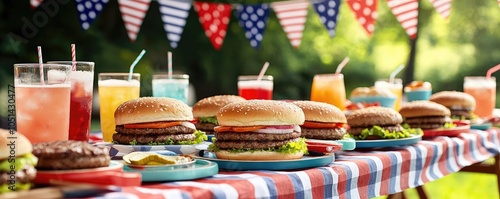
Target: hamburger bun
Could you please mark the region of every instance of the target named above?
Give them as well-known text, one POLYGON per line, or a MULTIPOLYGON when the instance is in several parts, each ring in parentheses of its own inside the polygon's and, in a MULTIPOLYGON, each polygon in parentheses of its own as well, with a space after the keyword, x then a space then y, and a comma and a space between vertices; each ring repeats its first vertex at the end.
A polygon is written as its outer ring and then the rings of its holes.
POLYGON ((321 102, 307 101, 294 101, 292 103, 298 106, 304 112, 305 120, 306 121, 322 122, 329 123, 347 123, 345 115, 340 109, 332 105, 325 103, 321 102))
POLYGON ((217 115, 217 119, 220 126, 247 126, 270 125, 299 125, 304 123, 305 117, 303 111, 297 106, 291 103, 279 101, 267 100, 249 100, 247 101, 235 102, 227 105, 220 109, 217 115))
POLYGON ((470 110, 474 110, 476 105, 475 99, 470 95, 466 93, 457 91, 442 91, 434 94, 429 98, 429 101, 432 101, 440 104, 446 107, 451 108, 460 108, 470 110))
POLYGON ((15 134, 10 134, 10 131, 5 129, 0 129, 0 160, 8 158, 10 154, 11 150, 10 145, 9 145, 11 141, 15 141, 15 145, 16 157, 18 157, 32 152, 33 148, 31 143, 23 134, 16 132, 13 133, 15 134), (7 137, 14 137, 17 139, 10 139, 7 137))
POLYGON ((215 152, 218 159, 244 160, 284 160, 299 159, 303 157, 303 152, 292 153, 288 154, 274 152, 266 151, 244 152, 240 153, 236 153, 230 152, 226 150, 222 150, 215 152))
POLYGON ((440 104, 430 101, 415 101, 404 104, 399 111, 399 113, 405 118, 410 117, 415 117, 436 116, 450 116, 450 110, 444 106, 440 104))
POLYGON ((400 124, 403 120, 401 114, 394 110, 390 108, 382 107, 369 107, 352 111, 346 118, 348 123, 350 127, 366 127, 375 125, 382 126, 388 126, 400 124))
POLYGON ((212 117, 216 116, 219 111, 219 109, 230 103, 234 102, 245 101, 245 99, 239 96, 233 95, 218 95, 216 96, 208 97, 200 100, 194 104, 192 108, 193 116, 197 118, 200 117, 212 117))
POLYGON ((141 123, 153 122, 166 121, 189 121, 193 120, 193 115, 190 107, 181 101, 176 99, 163 97, 144 97, 136 99, 130 100, 123 103, 117 108, 114 114, 115 120, 116 125, 132 124, 141 123))

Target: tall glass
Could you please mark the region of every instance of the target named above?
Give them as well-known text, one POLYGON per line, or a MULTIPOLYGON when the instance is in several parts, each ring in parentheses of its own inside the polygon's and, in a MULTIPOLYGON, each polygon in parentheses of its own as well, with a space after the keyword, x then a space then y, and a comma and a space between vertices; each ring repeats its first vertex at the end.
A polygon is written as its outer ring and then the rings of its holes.
POLYGON ((40 71, 40 64, 31 63, 27 64, 14 64, 14 71, 15 90, 16 108, 16 114, 17 130, 28 138, 33 143, 61 140, 68 140, 69 121, 70 109, 70 99, 71 83, 70 78, 71 70, 71 66, 67 65, 51 64, 42 64, 43 69, 40 71), (40 77, 43 73, 43 79, 40 77))
POLYGON ((103 135, 103 140, 107 142, 112 142, 112 137, 115 132, 115 124, 114 113, 118 106, 124 102, 133 99, 139 98, 140 94, 140 74, 134 73, 130 81, 128 80, 129 76, 129 73, 99 73, 98 82, 98 87, 100 106, 100 118, 101 128, 103 135))
POLYGON ((253 99, 257 99, 272 100, 273 90, 273 76, 268 75, 264 75, 261 80, 258 80, 258 76, 249 75, 247 76, 239 76, 238 79, 238 88, 239 96, 240 96, 248 100, 253 99))
MULTIPOLYGON (((72 82, 71 85, 70 113, 69 136, 69 140, 87 141, 89 140, 91 120, 92 103, 93 93, 94 67, 94 62, 87 62, 79 61, 75 63, 75 70, 73 70, 70 76, 72 82)), ((72 61, 51 61, 50 63, 72 65, 72 61)))
POLYGON ((324 102, 335 106, 342 110, 345 110, 345 105, 346 95, 344 82, 344 78, 343 74, 318 74, 314 76, 312 84, 310 101, 324 102))
POLYGON ((153 94, 154 97, 167 97, 177 99, 182 101, 187 104, 189 87, 189 75, 185 74, 175 74, 170 77, 166 74, 158 74, 153 76, 152 84, 153 94))
POLYGON ((392 83, 387 79, 379 80, 377 80, 374 85, 377 88, 386 88, 396 95, 396 100, 394 104, 394 110, 399 111, 402 101, 402 96, 403 88, 402 79, 396 77, 392 83))
POLYGON ((464 92, 469 94, 473 96, 476 101, 476 107, 474 113, 480 117, 488 117, 492 116, 495 108, 496 96, 496 80, 494 76, 489 79, 483 76, 468 76, 464 78, 464 92))

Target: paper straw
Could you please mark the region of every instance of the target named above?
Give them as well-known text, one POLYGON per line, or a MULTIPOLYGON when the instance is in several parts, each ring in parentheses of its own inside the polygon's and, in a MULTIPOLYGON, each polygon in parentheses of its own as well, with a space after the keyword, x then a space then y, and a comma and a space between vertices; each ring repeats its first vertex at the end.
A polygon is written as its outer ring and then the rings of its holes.
POLYGON ((168 78, 171 79, 172 79, 172 54, 169 50, 168 52, 168 78))
POLYGON ((499 70, 500 68, 500 64, 497 65, 489 69, 488 70, 486 76, 487 79, 489 80, 491 78, 492 74, 493 73, 499 70))
POLYGON ((42 51, 41 46, 37 46, 38 58, 39 62, 39 66, 40 74, 41 83, 42 85, 46 84, 44 82, 44 77, 43 64, 42 51))
POLYGON ((269 64, 269 62, 265 62, 265 63, 262 68, 258 76, 257 81, 261 81, 261 80, 263 77, 268 68, 269 64))
POLYGON ((393 84, 394 82, 394 80, 397 74, 402 71, 405 67, 405 66, 406 65, 402 64, 397 68, 390 74, 389 83, 393 84))
POLYGON ((338 66, 336 70, 335 74, 340 74, 340 73, 343 68, 349 61, 350 60, 349 57, 345 57, 343 60, 338 66))
POLYGON ((71 48, 72 64, 72 70, 75 71, 76 71, 76 53, 75 44, 71 44, 71 48))
POLYGON ((144 49, 143 49, 136 59, 135 60, 130 67, 129 73, 129 77, 128 79, 129 81, 133 79, 132 78, 133 71, 135 67, 135 66, 140 60, 146 52, 144 49))

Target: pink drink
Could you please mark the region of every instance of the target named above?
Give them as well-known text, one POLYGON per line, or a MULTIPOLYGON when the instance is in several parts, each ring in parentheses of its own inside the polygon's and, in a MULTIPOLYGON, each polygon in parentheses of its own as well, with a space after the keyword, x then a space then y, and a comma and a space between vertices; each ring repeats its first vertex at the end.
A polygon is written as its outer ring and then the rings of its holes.
POLYGON ((492 116, 495 108, 496 98, 496 81, 495 77, 488 78, 481 76, 468 76, 464 78, 464 92, 469 94, 473 96, 476 102, 476 106, 474 112, 478 116, 483 118, 492 116))
POLYGON ((71 99, 70 112, 69 139, 72 140, 84 141, 88 141, 90 132, 91 115, 92 107, 93 72, 87 71, 73 71, 71 75, 72 81, 71 99))

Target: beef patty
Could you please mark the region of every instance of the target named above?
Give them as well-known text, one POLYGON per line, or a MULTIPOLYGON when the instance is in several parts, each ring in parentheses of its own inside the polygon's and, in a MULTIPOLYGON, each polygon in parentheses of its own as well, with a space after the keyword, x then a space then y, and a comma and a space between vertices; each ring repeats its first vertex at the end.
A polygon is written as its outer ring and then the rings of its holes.
POLYGON ((335 140, 338 140, 342 138, 346 132, 345 128, 341 128, 323 129, 319 129, 307 128, 301 127, 302 130, 301 135, 303 137, 313 139, 335 140))
POLYGON ((216 139, 213 143, 216 146, 221 149, 260 149, 277 148, 287 144, 287 143, 297 141, 301 135, 300 132, 295 132, 290 133, 276 134, 264 133, 248 132, 244 133, 234 132, 228 132, 218 133, 217 131, 215 135, 216 139))
POLYGON ((287 143, 291 142, 298 141, 299 137, 294 139, 290 139, 278 141, 274 140, 275 141, 222 141, 216 140, 214 143, 218 148, 223 149, 262 149, 277 148, 287 144, 287 143))
POLYGON ((130 145, 130 143, 135 141, 136 144, 142 145, 146 145, 152 143, 161 143, 168 144, 169 140, 173 142, 174 144, 180 141, 191 141, 195 140, 196 136, 193 134, 149 134, 145 135, 137 134, 138 135, 130 134, 126 134, 117 133, 113 134, 113 141, 118 143, 121 144, 130 145))
POLYGON ((443 127, 445 123, 450 122, 452 121, 449 117, 437 116, 435 117, 422 117, 406 118, 405 122, 413 128, 430 129, 434 129, 443 127))
POLYGON ((456 117, 460 118, 464 117, 466 120, 470 120, 471 119, 470 110, 462 110, 450 109, 451 115, 452 117, 456 117))
POLYGON ((212 123, 200 122, 199 122, 195 124, 196 128, 197 129, 203 131, 208 135, 210 135, 214 134, 214 127, 216 127, 216 125, 212 123))

